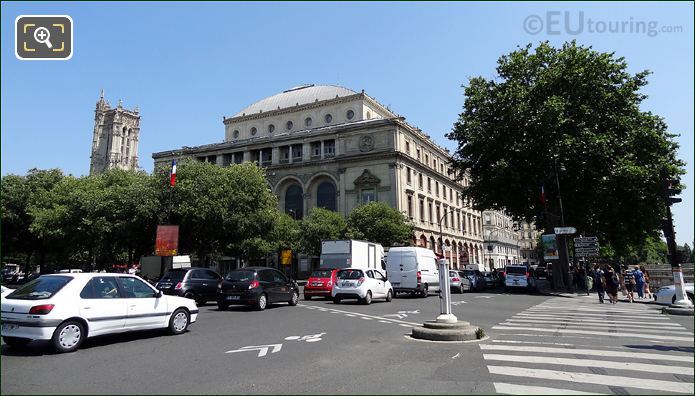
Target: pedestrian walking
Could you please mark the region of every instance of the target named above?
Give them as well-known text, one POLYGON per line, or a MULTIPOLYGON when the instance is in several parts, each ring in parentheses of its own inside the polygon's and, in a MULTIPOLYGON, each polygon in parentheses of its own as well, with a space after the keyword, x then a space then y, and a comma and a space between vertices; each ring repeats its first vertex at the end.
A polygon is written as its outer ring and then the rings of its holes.
POLYGON ((599 301, 602 305, 604 302, 604 295, 606 288, 606 280, 604 272, 597 263, 594 268, 594 278, 595 282, 594 282, 597 293, 599 298, 599 301))
POLYGON ((644 266, 640 266, 640 270, 644 273, 644 277, 645 281, 644 286, 644 292, 648 299, 652 299, 652 295, 650 289, 650 279, 648 270, 646 270, 644 266))
POLYGON ((644 298, 644 274, 637 265, 636 267, 635 265, 633 272, 634 279, 635 283, 635 286, 639 300, 644 298))
POLYGON ((628 300, 630 303, 634 302, 634 298, 635 278, 633 270, 626 266, 624 269, 622 276, 623 278, 623 282, 627 295, 628 300))
POLYGON ((618 297, 618 289, 620 286, 620 281, 617 273, 609 266, 607 266, 605 272, 604 270, 605 287, 611 304, 616 304, 618 297))

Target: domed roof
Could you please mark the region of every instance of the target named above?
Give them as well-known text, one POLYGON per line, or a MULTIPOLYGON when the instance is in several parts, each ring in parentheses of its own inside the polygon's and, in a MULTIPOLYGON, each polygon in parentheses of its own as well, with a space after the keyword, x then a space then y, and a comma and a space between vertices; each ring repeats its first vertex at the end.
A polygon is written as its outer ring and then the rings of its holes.
POLYGON ((281 93, 265 98, 245 108, 233 116, 236 117, 258 113, 261 111, 266 112, 282 108, 287 108, 292 106, 306 104, 335 98, 336 97, 342 97, 356 94, 356 92, 346 88, 338 86, 326 85, 303 85, 286 90, 281 93))

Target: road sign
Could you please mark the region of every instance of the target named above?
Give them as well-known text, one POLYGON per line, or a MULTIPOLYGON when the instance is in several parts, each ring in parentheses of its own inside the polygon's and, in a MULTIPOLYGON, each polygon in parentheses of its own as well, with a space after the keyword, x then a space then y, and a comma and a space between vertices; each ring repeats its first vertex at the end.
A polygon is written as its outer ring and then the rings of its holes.
POLYGON ((598 244, 594 242, 575 242, 574 245, 575 248, 588 247, 598 247, 598 244))
POLYGON ((580 242, 598 242, 598 238, 594 236, 590 236, 592 237, 578 237, 574 238, 575 243, 580 242))
POLYGON ((576 228, 572 227, 555 227, 554 230, 555 234, 565 235, 569 235, 574 234, 577 232, 576 228))

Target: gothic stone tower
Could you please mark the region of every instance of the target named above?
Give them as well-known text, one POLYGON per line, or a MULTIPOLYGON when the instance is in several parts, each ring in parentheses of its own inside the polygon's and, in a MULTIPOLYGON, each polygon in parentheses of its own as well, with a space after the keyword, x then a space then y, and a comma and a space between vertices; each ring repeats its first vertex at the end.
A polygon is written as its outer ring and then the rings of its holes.
POLYGON ((120 100, 117 107, 112 109, 108 102, 104 100, 104 93, 102 89, 99 100, 96 104, 90 170, 90 175, 103 172, 107 169, 118 168, 118 169, 135 170, 138 166, 138 147, 140 127, 140 115, 137 107, 133 110, 124 109, 120 100))

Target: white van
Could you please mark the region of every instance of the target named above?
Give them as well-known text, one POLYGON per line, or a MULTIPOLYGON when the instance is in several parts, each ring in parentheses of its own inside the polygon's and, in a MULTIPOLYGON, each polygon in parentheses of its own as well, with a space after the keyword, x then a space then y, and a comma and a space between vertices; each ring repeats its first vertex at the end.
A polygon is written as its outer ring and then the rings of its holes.
POLYGON ((440 286, 439 275, 434 252, 428 249, 419 247, 394 247, 389 250, 386 262, 387 277, 392 286, 395 293, 405 293, 403 292, 417 293, 422 297, 426 297, 430 291, 440 291, 440 286))

